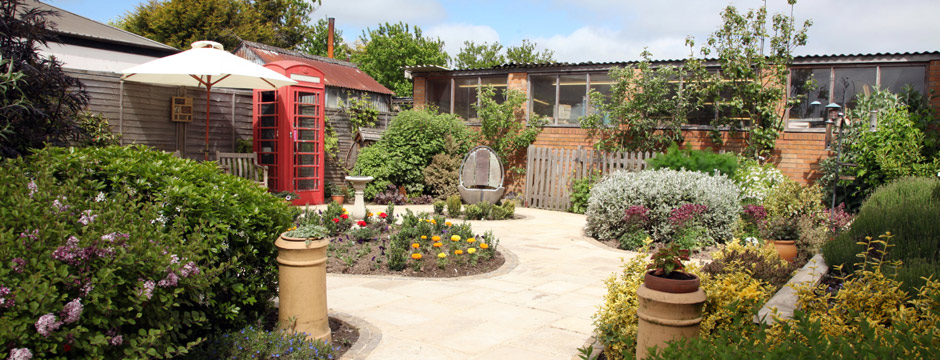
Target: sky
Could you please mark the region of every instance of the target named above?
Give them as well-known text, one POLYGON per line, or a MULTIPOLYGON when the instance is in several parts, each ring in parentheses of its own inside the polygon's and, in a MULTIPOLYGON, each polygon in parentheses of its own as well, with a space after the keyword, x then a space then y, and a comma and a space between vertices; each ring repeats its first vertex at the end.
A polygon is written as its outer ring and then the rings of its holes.
MULTIPOLYGON (((689 56, 689 49, 684 45, 686 37, 692 35, 700 45, 721 24, 720 11, 730 4, 742 9, 758 8, 765 0, 419 0, 322 0, 322 4, 311 16, 311 21, 333 16, 344 40, 350 43, 356 41, 365 29, 376 28, 378 24, 403 22, 420 27, 424 35, 439 38, 445 42, 445 50, 452 56, 457 54, 466 39, 477 43, 498 41, 505 46, 520 45, 523 39, 534 41, 539 49, 552 49, 556 62, 599 62, 636 60, 644 48, 648 48, 654 59, 679 59, 689 56)), ((934 51, 940 50, 940 21, 935 20, 940 11, 940 0, 801 0, 792 9, 797 21, 810 20, 814 23, 808 33, 808 45, 795 51, 796 55, 934 51)), ((43 0, 54 6, 102 22, 116 19, 134 9, 140 0, 43 0)), ((770 12, 791 12, 786 0, 766 0, 770 12)))

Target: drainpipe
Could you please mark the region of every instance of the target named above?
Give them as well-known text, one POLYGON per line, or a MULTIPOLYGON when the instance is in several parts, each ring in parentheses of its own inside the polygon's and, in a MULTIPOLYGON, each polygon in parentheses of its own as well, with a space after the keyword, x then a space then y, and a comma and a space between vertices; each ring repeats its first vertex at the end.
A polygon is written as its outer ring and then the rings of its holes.
POLYGON ((328 46, 327 52, 330 59, 334 58, 334 20, 336 19, 332 18, 328 18, 328 41, 327 48, 328 46))

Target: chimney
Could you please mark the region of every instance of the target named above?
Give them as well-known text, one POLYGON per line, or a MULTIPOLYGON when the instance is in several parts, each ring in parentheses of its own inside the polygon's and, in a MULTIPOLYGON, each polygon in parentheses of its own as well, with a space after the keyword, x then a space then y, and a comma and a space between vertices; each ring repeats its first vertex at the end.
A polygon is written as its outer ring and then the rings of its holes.
POLYGON ((329 58, 334 58, 334 18, 330 17, 328 20, 328 36, 327 53, 329 58))

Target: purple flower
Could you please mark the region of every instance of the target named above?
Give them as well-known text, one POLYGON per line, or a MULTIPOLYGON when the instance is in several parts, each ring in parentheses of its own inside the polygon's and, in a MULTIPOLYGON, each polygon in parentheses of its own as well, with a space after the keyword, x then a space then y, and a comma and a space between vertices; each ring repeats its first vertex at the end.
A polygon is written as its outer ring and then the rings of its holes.
POLYGON ((122 344, 123 342, 123 340, 122 335, 118 335, 110 338, 109 341, 110 345, 114 346, 118 346, 122 344))
POLYGON ((625 215, 623 219, 626 222, 630 225, 644 227, 649 220, 648 215, 649 209, 642 205, 633 205, 625 210, 625 215))
POLYGON ((78 221, 83 225, 88 225, 95 220, 95 218, 99 215, 93 215, 91 210, 86 210, 84 211, 83 211, 82 215, 78 221))
POLYGON ((31 351, 27 348, 13 348, 10 353, 9 360, 29 360, 33 357, 31 351))
POLYGON ((176 286, 178 282, 178 277, 175 273, 171 272, 169 272, 164 279, 159 281, 157 285, 161 287, 169 287, 176 286))
POLYGON ((81 315, 83 310, 83 306, 81 303, 79 298, 76 298, 65 305, 62 311, 63 320, 65 324, 72 323, 78 321, 81 315))
POLYGON ((60 197, 53 201, 53 207, 57 209, 55 210, 60 213, 65 211, 69 209, 71 207, 68 205, 63 204, 63 200, 64 201, 68 199, 64 197, 60 197))
POLYGON ((16 258, 12 259, 12 269, 17 273, 22 273, 24 269, 23 268, 26 264, 25 260, 21 258, 16 258))
POLYGON ((86 282, 82 287, 81 292, 82 292, 82 296, 86 296, 94 289, 94 285, 90 282, 86 282))
POLYGON ((13 307, 15 303, 13 296, 9 296, 11 292, 9 288, 0 286, 0 308, 8 308, 13 307))
POLYGON ((35 182, 31 180, 27 185, 28 189, 29 189, 29 193, 28 195, 32 198, 34 194, 38 191, 38 187, 36 183, 35 182))
POLYGON ((760 205, 755 205, 745 205, 744 210, 745 220, 758 224, 764 220, 767 215, 766 211, 764 207, 760 205))
POLYGON ((36 331, 45 337, 48 337, 51 332, 57 330, 62 324, 62 322, 56 320, 56 316, 50 313, 40 317, 35 324, 36 331))
POLYGON ((670 223, 677 227, 682 227, 699 215, 707 211, 707 206, 698 204, 684 204, 677 208, 672 209, 669 219, 670 223))
POLYGON ((200 271, 197 266, 194 262, 190 261, 180 269, 180 275, 184 278, 186 278, 192 275, 195 275, 200 273, 200 271))
POLYGON ((38 240, 39 231, 38 229, 34 229, 31 233, 21 232, 20 237, 21 238, 28 238, 32 240, 38 240))
POLYGON ((154 281, 150 280, 146 280, 138 279, 143 282, 140 289, 138 289, 137 295, 140 296, 146 297, 147 300, 151 299, 153 290, 155 286, 154 281))
POLYGON ((65 245, 59 247, 53 252, 52 257, 57 260, 63 261, 72 265, 76 265, 78 261, 77 257, 79 257, 78 239, 74 236, 70 236, 65 245))

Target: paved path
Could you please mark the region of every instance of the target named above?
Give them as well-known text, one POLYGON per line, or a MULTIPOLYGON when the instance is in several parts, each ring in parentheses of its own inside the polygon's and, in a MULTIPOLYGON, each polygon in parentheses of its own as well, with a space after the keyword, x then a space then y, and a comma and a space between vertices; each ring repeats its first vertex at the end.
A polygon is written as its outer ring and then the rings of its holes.
MULTIPOLYGON (((328 274, 328 304, 330 311, 351 315, 372 325, 365 339, 365 348, 353 349, 347 358, 392 359, 571 359, 593 331, 592 318, 606 291, 603 280, 618 269, 621 259, 636 254, 609 248, 582 236, 585 217, 580 215, 518 207, 517 213, 525 219, 502 221, 472 221, 472 228, 479 233, 492 229, 500 241, 500 248, 515 254, 516 266, 507 271, 505 266, 496 274, 459 279, 424 279, 328 274)), ((411 206, 416 210, 430 211, 430 206, 411 206)), ((404 211, 404 207, 397 207, 395 212, 404 211)), ((513 266, 511 258, 506 265, 513 266)))

